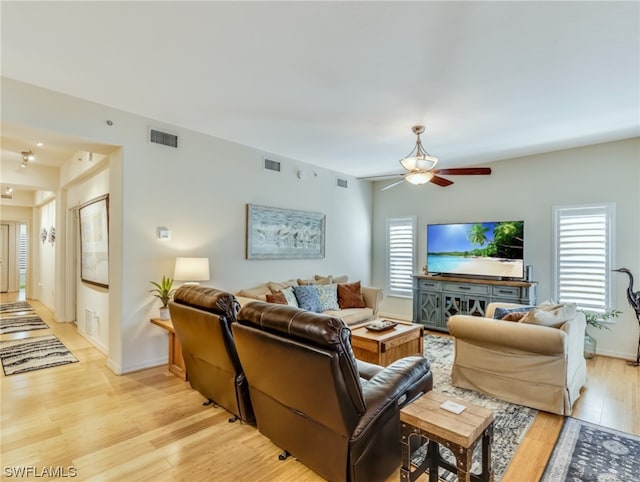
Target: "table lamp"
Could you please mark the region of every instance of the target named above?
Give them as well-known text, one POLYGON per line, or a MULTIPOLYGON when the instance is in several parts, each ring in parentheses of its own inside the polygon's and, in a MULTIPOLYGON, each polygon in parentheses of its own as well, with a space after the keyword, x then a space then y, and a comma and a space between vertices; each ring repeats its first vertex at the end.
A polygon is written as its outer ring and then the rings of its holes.
POLYGON ((174 273, 174 280, 179 281, 185 281, 185 284, 193 284, 198 285, 200 281, 207 281, 210 279, 209 264, 209 259, 205 257, 204 258, 186 257, 177 257, 176 259, 174 273))

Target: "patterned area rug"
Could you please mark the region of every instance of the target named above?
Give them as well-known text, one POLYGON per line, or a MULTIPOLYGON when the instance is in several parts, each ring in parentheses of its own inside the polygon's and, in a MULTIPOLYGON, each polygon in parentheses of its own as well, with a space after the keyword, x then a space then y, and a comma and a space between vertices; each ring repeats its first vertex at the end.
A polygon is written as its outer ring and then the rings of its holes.
POLYGON ((38 316, 34 314, 28 314, 26 315, 22 315, 9 318, 0 318, 0 334, 3 334, 35 330, 46 329, 50 327, 38 316))
POLYGON ((0 305, 0 313, 12 313, 24 311, 33 311, 33 309, 28 303, 23 301, 18 302, 2 303, 0 305))
POLYGON ((55 335, 45 335, 43 336, 4 341, 0 341, 0 359, 5 375, 10 375, 77 362, 78 361, 55 335))
MULTIPOLYGON (((491 448, 492 452, 492 466, 494 473, 494 482, 500 481, 506 469, 517 450, 520 443, 537 414, 536 410, 496 399, 481 393, 452 386, 450 377, 454 354, 453 339, 426 334, 424 341, 424 353, 431 363, 431 368, 434 379, 434 390, 462 399, 474 404, 490 409, 494 412, 494 440, 491 448)), ((480 443, 473 454, 473 473, 481 473, 481 460, 480 443)), ((440 468, 439 478, 448 482, 457 481, 457 475, 440 468)), ((426 445, 414 453, 412 457, 412 462, 417 465, 422 461, 426 453, 426 445)), ((450 462, 456 464, 452 453, 443 447, 440 452, 450 462)))
POLYGON ((560 434, 541 480, 543 482, 586 481, 627 482, 640 480, 640 437, 570 417, 566 417, 560 434))

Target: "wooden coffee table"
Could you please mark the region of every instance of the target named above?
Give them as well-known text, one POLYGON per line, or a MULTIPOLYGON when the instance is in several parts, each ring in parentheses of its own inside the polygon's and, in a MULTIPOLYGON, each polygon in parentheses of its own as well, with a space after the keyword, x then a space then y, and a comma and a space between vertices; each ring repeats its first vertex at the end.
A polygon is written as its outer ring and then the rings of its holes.
POLYGON ((407 356, 418 355, 423 355, 424 329, 422 325, 405 322, 400 322, 393 328, 383 331, 373 331, 364 327, 372 322, 368 322, 362 325, 352 328, 352 349, 357 359, 386 367, 394 361, 407 356))

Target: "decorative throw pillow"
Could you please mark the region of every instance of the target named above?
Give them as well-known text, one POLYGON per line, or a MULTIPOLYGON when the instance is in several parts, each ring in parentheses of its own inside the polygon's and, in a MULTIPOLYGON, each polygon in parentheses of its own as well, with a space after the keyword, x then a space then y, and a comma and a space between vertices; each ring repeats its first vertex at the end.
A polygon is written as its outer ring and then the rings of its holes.
POLYGON ((322 307, 316 286, 312 285, 308 285, 304 286, 297 286, 293 288, 299 307, 305 310, 317 313, 322 312, 322 307))
POLYGON ((326 276, 317 275, 317 273, 314 277, 315 284, 322 285, 326 285, 330 284, 334 282, 332 277, 331 275, 324 277, 326 276))
POLYGON ((298 307, 298 305, 296 297, 292 287, 289 287, 283 290, 282 289, 283 296, 284 295, 288 305, 298 307))
POLYGON ((502 320, 507 314, 514 313, 523 312, 527 312, 536 307, 534 306, 524 306, 520 307, 509 308, 503 307, 496 307, 493 316, 494 319, 498 319, 502 320))
POLYGON ((326 285, 316 285, 316 287, 322 307, 322 311, 335 310, 339 310, 340 308, 338 303, 337 286, 336 284, 328 284, 326 285))
POLYGON ((529 312, 512 312, 507 314, 501 319, 504 321, 509 321, 518 322, 529 312))
POLYGON ((280 291, 277 292, 272 294, 267 294, 266 297, 266 301, 269 303, 282 304, 287 305, 288 303, 286 298, 284 294, 280 291))
POLYGON ((297 280, 293 279, 291 279, 286 281, 280 282, 268 282, 267 285, 272 292, 274 293, 278 291, 282 291, 288 287, 298 285, 297 280))
POLYGON ((341 275, 343 276, 333 277, 333 283, 338 284, 343 284, 348 282, 348 276, 346 275, 341 275))
POLYGON ((316 281, 311 279, 310 280, 298 279, 297 278, 297 282, 299 286, 303 286, 312 285, 316 284, 316 281))
POLYGON ((249 298, 257 299, 262 301, 266 301, 266 295, 272 292, 266 284, 262 284, 253 288, 242 290, 235 294, 238 296, 249 298))
POLYGON ((338 304, 341 309, 352 308, 363 308, 367 306, 362 295, 360 281, 350 283, 338 284, 337 290, 338 294, 338 304))
POLYGON ((568 304, 548 305, 543 305, 528 312, 520 321, 522 323, 527 323, 550 327, 559 328, 566 322, 575 317, 577 309, 577 303, 566 303, 568 304))

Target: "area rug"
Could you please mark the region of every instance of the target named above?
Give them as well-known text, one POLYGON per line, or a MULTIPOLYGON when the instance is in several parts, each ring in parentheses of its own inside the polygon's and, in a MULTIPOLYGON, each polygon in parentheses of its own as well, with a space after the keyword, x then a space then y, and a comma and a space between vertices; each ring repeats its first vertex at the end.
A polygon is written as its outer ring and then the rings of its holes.
POLYGON ((561 431, 542 478, 540 482, 591 481, 624 482, 640 480, 640 437, 570 417, 566 417, 561 431))
MULTIPOLYGON (((489 409, 494 412, 494 440, 491 448, 492 454, 492 465, 495 482, 500 481, 517 450, 520 443, 533 421, 537 413, 534 409, 499 400, 481 393, 452 386, 450 377, 454 354, 453 349, 453 339, 431 335, 425 335, 424 342, 424 355, 430 362, 434 380, 433 390, 465 400, 469 402, 489 409)), ((477 445, 473 458, 472 473, 481 473, 481 444, 477 445)), ((457 481, 457 475, 440 468, 439 479, 449 482, 457 481)), ((412 463, 419 465, 426 453, 426 445, 413 454, 412 463)), ((455 464, 455 460, 449 449, 442 448, 441 453, 450 462, 455 464)))
POLYGON ((0 341, 0 359, 5 375, 10 375, 78 362, 78 361, 56 336, 52 335, 45 335, 43 336, 4 341, 0 341))
POLYGON ((33 311, 33 309, 27 302, 23 301, 17 301, 19 302, 1 303, 0 306, 0 313, 12 313, 24 311, 33 311))
POLYGON ((50 327, 38 316, 34 314, 29 314, 27 315, 22 315, 9 318, 0 318, 0 334, 4 334, 11 333, 45 329, 50 327))

